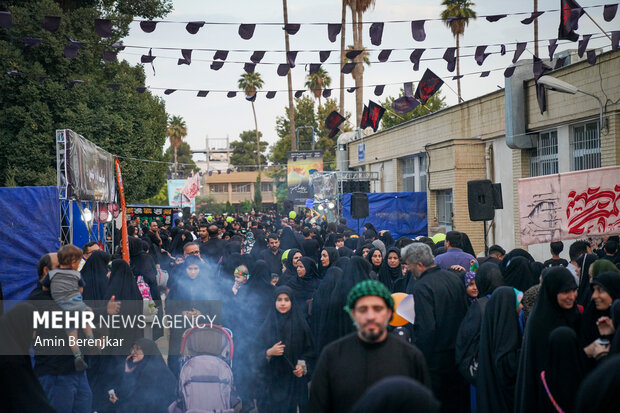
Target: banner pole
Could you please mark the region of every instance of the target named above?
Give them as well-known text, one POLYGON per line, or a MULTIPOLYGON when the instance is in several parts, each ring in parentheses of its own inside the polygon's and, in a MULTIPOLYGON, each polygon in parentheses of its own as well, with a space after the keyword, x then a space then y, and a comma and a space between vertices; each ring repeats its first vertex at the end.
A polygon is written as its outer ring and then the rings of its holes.
POLYGON ((117 176, 117 180, 119 188, 121 206, 122 216, 122 225, 121 229, 122 239, 121 243, 122 247, 122 259, 129 263, 128 237, 127 224, 127 216, 125 199, 124 188, 121 171, 120 161, 116 155, 114 155, 115 165, 117 176))

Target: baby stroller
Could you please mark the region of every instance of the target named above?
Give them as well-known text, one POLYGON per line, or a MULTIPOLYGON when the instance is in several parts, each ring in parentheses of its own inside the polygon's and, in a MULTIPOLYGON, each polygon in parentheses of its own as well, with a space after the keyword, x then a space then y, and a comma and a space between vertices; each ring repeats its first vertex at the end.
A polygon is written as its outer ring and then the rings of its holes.
POLYGON ((234 391, 232 364, 234 349, 231 331, 216 325, 199 325, 187 330, 184 334, 181 345, 181 362, 182 366, 179 375, 177 400, 169 406, 169 413, 197 413, 201 412, 234 413, 236 407, 240 402, 234 391))

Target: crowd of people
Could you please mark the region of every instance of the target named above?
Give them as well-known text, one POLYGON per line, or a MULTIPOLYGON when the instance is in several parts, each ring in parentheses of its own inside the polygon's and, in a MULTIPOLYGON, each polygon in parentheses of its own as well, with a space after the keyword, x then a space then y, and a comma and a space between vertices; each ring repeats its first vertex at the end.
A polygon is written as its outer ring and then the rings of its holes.
POLYGON ((92 241, 80 248, 68 245, 39 259, 36 285, 27 302, 13 306, 0 319, 0 410, 12 412, 166 412, 173 402, 181 412, 179 383, 183 362, 180 350, 185 332, 182 328, 131 330, 119 357, 98 349, 70 348, 62 355, 38 354, 35 346, 33 363, 27 353, 36 337, 97 336, 98 332, 63 329, 34 329, 31 313, 37 306, 107 314, 142 314, 146 311, 191 316, 212 312, 214 302, 221 302, 223 319, 215 322, 231 331, 234 344, 233 378, 230 408, 238 412, 463 412, 620 412, 620 256, 617 236, 572 242, 565 260, 562 241, 551 243, 549 260, 539 263, 524 249, 508 251, 494 244, 486 256, 477 256, 466 233, 454 231, 427 237, 393 239, 391 232, 366 224, 360 236, 342 219, 327 224, 311 214, 301 217, 279 217, 276 213, 221 216, 193 216, 169 228, 157 220, 141 221, 139 217, 127 222, 129 263, 121 259, 121 248, 110 255, 92 241), (389 324, 396 311, 393 293, 412 294, 416 320, 398 328, 389 324))

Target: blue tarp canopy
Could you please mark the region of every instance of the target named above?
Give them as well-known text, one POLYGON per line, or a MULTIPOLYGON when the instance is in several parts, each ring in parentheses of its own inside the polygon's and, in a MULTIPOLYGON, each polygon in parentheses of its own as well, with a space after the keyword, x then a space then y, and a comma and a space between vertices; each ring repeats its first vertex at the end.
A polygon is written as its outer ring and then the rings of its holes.
MULTIPOLYGON (((427 219, 427 197, 425 192, 391 192, 389 193, 368 193, 369 205, 369 217, 359 220, 360 232, 363 232, 363 225, 368 222, 373 224, 377 230, 389 230, 395 240, 403 236, 413 238, 421 235, 425 236, 428 234, 427 219)), ((350 228, 357 229, 357 224, 358 220, 351 217, 351 193, 343 194, 342 213, 347 220, 350 228)))
POLYGON ((37 283, 37 263, 43 255, 52 251, 57 251, 60 245, 59 239, 60 233, 58 192, 56 187, 5 187, 0 189, 0 223, 2 229, 0 239, 0 280, 5 300, 18 300, 25 299, 37 283))

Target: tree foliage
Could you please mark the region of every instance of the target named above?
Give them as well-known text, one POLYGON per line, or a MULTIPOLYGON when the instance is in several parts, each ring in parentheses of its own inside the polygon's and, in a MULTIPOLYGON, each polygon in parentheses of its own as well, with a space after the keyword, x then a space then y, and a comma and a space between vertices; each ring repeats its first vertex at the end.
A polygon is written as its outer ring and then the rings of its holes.
MULTIPOLYGON (((337 137, 331 138, 328 137, 330 131, 325 128, 325 120, 331 111, 338 110, 338 105, 336 99, 327 99, 324 103, 315 110, 315 100, 309 96, 303 96, 295 100, 295 122, 298 128, 302 126, 312 126, 314 129, 315 149, 319 149, 324 151, 323 158, 324 166, 324 170, 335 170, 335 149, 337 137)), ((270 159, 275 163, 283 165, 287 163, 288 157, 288 153, 291 149, 288 133, 290 124, 288 116, 288 108, 285 108, 285 115, 277 117, 276 122, 276 132, 280 139, 277 141, 271 149, 270 159)), ((309 129, 299 129, 299 150, 312 150, 312 131, 309 129)), ((341 131, 352 130, 349 123, 350 113, 343 114, 347 119, 344 124, 340 126, 341 131)))
POLYGON ((166 132, 167 117, 163 101, 147 92, 137 94, 136 89, 145 85, 144 69, 140 65, 133 67, 126 62, 106 62, 102 60, 103 50, 115 50, 110 46, 128 33, 129 24, 135 15, 148 18, 162 17, 170 8, 170 0, 80 1, 22 0, 0 2, 0 9, 9 10, 13 17, 13 26, 8 30, 0 29, 0 111, 0 184, 13 182, 20 186, 56 185, 56 164, 55 129, 71 129, 113 154, 119 155, 128 202, 156 195, 165 180, 166 164, 131 160, 127 158, 162 161, 166 132), (113 35, 103 40, 93 30, 93 20, 103 15, 111 18, 115 24, 113 35), (60 29, 54 33, 44 30, 41 24, 44 15, 61 16, 60 29), (67 59, 63 54, 68 38, 84 42, 75 59, 67 59), (23 37, 41 38, 40 47, 25 46, 23 37), (83 80, 69 87, 71 80, 83 80), (4 75, 11 71, 18 71, 13 76, 4 75))
MULTIPOLYGON (((193 160, 193 156, 190 145, 186 142, 183 141, 177 148, 177 153, 178 167, 179 179, 183 179, 188 177, 193 170, 194 173, 199 172, 199 169, 193 160)), ((174 149, 171 145, 164 154, 164 159, 166 162, 173 163, 174 161, 174 149)), ((170 164, 169 168, 173 166, 170 164)))
MULTIPOLYGON (((239 167, 243 170, 256 170, 257 168, 256 146, 255 131, 251 130, 241 132, 239 141, 230 142, 230 147, 232 151, 230 162, 233 166, 239 167)), ((266 158, 264 154, 267 151, 268 143, 264 141, 260 141, 261 155, 261 165, 266 165, 266 158)), ((259 131, 259 137, 262 137, 262 133, 259 131)))
MULTIPOLYGON (((388 97, 383 101, 379 103, 386 109, 381 121, 381 129, 386 129, 402 123, 428 114, 432 112, 435 112, 446 107, 445 98, 441 95, 441 91, 440 91, 427 100, 426 104, 417 106, 414 110, 405 114, 400 114, 395 112, 391 105, 396 98, 392 97, 388 97)), ((402 88, 398 97, 404 96, 404 91, 402 88)))

